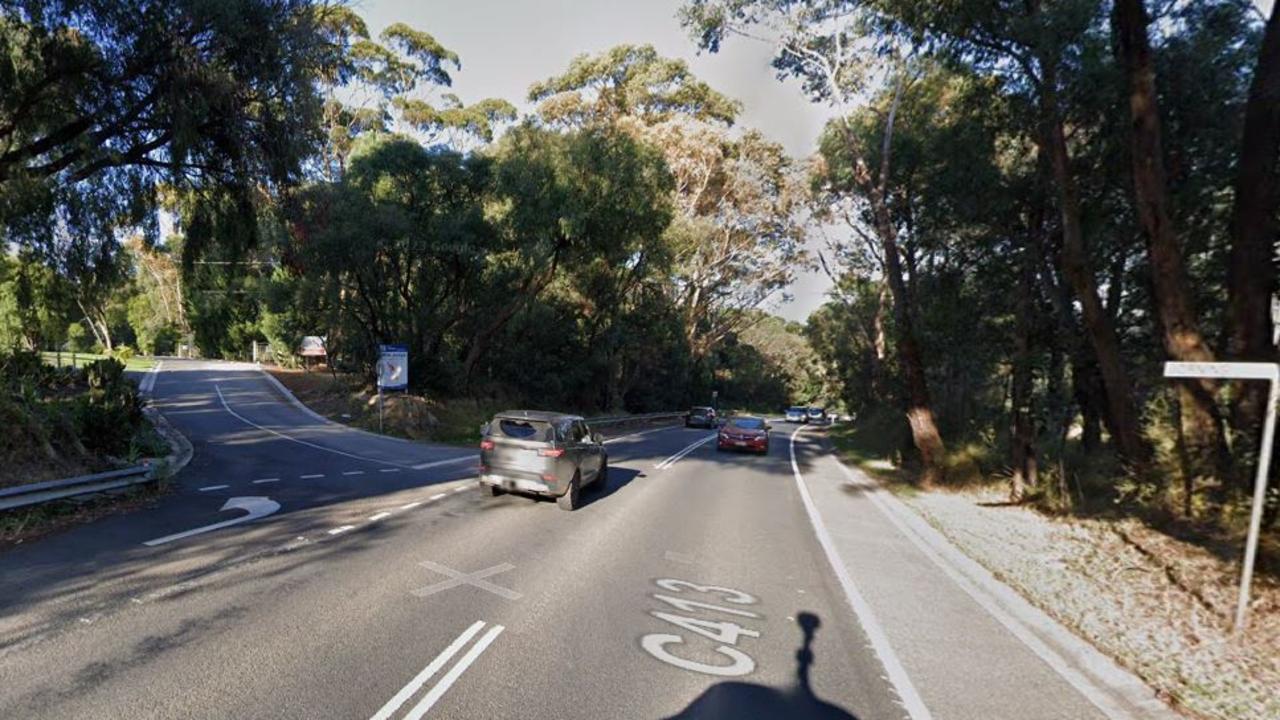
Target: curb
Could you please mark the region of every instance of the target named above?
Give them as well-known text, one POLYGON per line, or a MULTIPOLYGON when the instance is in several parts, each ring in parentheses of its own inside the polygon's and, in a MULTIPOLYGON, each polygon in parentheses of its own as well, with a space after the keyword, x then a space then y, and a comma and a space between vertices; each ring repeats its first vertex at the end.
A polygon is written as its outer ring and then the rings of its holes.
POLYGON ((266 381, 287 401, 300 411, 319 423, 366 435, 375 438, 410 444, 417 446, 433 446, 439 443, 424 443, 384 434, 373 432, 332 420, 319 414, 303 403, 276 378, 258 363, 249 366, 259 371, 266 381))
POLYGON ((835 452, 830 452, 850 483, 863 487, 872 501, 898 528, 998 622, 1002 624, 1110 717, 1152 720, 1180 720, 1184 717, 1161 700, 1155 691, 1140 678, 1034 605, 1015 590, 997 579, 991 571, 969 556, 913 509, 893 495, 877 480, 859 469, 848 467, 835 452))
POLYGON ((156 479, 170 479, 185 467, 192 459, 194 452, 194 448, 188 439, 169 422, 159 410, 153 407, 146 407, 143 411, 154 427, 166 440, 170 445, 171 453, 160 460, 163 476, 156 479))

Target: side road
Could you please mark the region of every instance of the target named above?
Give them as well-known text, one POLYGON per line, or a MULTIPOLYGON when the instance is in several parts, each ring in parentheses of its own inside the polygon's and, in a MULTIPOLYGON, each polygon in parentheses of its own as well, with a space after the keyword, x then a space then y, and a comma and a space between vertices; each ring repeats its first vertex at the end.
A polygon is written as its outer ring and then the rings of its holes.
POLYGON ((821 432, 799 427, 790 437, 795 479, 820 535, 827 534, 828 554, 873 645, 880 636, 880 656, 914 720, 925 718, 1106 718, 1132 720, 1164 720, 1180 717, 1138 679, 1023 599, 981 567, 865 474, 840 462, 821 432), (973 683, 975 677, 998 679, 988 683, 973 683), (1034 688, 1036 692, 1016 692, 1016 688, 1034 688))

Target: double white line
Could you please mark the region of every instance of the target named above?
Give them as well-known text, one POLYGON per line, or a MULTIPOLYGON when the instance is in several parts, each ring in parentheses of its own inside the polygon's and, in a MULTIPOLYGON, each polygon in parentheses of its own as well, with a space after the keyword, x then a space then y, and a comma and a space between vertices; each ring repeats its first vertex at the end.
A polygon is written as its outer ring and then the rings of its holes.
POLYGON ((662 470, 668 468, 694 450, 699 447, 716 438, 717 434, 713 434, 693 443, 655 465, 655 469, 662 470))
MULTIPOLYGON (((484 628, 485 622, 477 621, 457 638, 394 696, 373 716, 371 720, 388 720, 463 648, 484 628)), ((433 687, 422 698, 405 716, 403 720, 420 720, 467 669, 487 648, 505 628, 500 625, 493 625, 433 687)))

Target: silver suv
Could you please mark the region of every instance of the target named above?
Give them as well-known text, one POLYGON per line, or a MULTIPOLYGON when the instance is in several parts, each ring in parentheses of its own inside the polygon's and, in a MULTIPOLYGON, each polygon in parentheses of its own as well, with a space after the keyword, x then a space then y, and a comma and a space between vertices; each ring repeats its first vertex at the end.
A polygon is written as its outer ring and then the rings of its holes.
POLYGON ((480 483, 485 492, 495 496, 507 491, 520 491, 555 497, 561 509, 572 510, 580 506, 580 493, 583 486, 607 480, 608 458, 601 437, 592 431, 580 416, 540 411, 513 410, 496 414, 483 428, 480 449, 480 483))

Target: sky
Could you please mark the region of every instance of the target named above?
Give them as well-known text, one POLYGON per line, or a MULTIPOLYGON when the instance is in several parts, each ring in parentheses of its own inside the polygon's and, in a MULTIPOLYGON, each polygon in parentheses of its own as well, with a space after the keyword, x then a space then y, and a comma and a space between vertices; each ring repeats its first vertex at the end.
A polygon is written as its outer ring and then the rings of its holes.
MULTIPOLYGON (((526 111, 533 109, 525 99, 529 85, 564 71, 574 55, 599 52, 622 43, 652 44, 661 55, 687 60, 693 73, 717 90, 740 101, 744 108, 737 125, 757 129, 783 146, 797 161, 811 155, 828 112, 808 101, 794 81, 778 82, 770 66, 770 48, 762 43, 736 38, 726 43, 718 54, 700 54, 675 19, 680 0, 356 0, 354 5, 375 36, 393 22, 402 22, 433 35, 439 42, 459 55, 462 69, 454 73, 452 91, 467 104, 486 97, 502 97, 526 111)), ((803 272, 787 291, 795 299, 766 308, 788 319, 802 321, 823 302, 831 281, 819 272, 803 272)), ((808 244, 817 251, 826 240, 816 231, 808 244)))

